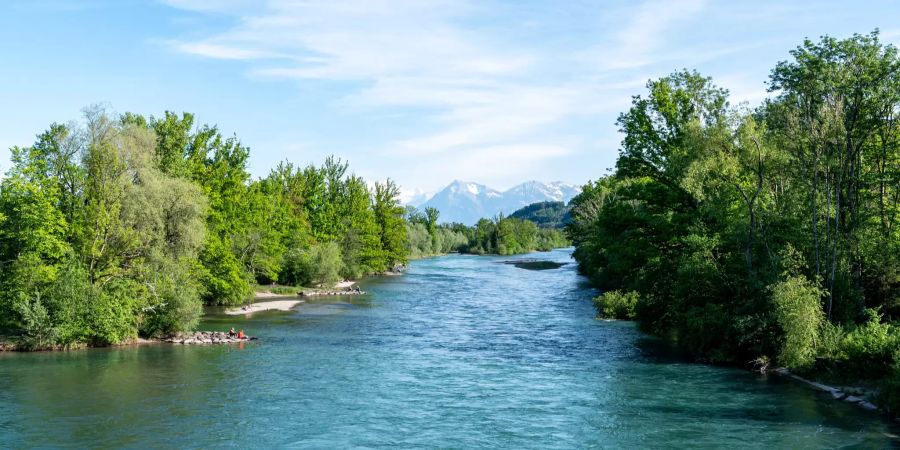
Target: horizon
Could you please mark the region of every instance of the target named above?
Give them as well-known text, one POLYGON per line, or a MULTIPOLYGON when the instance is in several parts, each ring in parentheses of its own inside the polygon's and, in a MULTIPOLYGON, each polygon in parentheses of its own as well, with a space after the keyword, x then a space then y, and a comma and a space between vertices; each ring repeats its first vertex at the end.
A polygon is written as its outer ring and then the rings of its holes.
POLYGON ((732 93, 731 102, 755 105, 765 98, 768 71, 806 38, 828 35, 839 38, 880 29, 883 42, 897 44, 900 26, 886 20, 900 12, 900 6, 883 0, 860 7, 839 2, 727 4, 709 1, 582 3, 563 9, 540 3, 479 2, 293 3, 277 0, 262 3, 240 0, 158 0, 125 5, 107 0, 13 1, 0 6, 3 42, 29 42, 3 49, 10 70, 0 75, 0 96, 18 112, 0 125, 0 171, 9 169, 9 146, 27 146, 52 123, 80 119, 80 108, 100 102, 116 111, 161 116, 165 110, 194 112, 198 124, 216 124, 225 135, 235 135, 251 150, 250 173, 262 178, 282 159, 302 165, 319 164, 330 154, 350 162, 353 171, 368 180, 394 179, 406 192, 437 192, 455 179, 470 180, 503 191, 525 180, 560 181, 580 187, 614 167, 621 138, 614 121, 648 80, 685 68, 695 69, 732 93))

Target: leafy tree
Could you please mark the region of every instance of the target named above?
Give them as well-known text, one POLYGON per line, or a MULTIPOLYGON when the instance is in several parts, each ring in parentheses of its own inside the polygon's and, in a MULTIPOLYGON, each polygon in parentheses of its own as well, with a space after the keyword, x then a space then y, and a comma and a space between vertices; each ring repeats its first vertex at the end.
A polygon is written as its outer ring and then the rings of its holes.
MULTIPOLYGON (((647 83, 647 94, 634 97, 630 109, 618 117, 623 139, 615 173, 590 183, 571 201, 571 223, 566 227, 580 271, 605 292, 635 292, 634 316, 645 330, 672 339, 702 360, 748 362, 756 358, 775 359, 789 368, 808 370, 824 366, 858 378, 884 379, 887 390, 896 360, 898 301, 898 230, 895 225, 900 205, 900 129, 896 126, 900 102, 900 55, 895 47, 880 43, 877 32, 841 40, 824 36, 819 42, 806 41, 772 71, 769 82, 773 96, 756 109, 729 105, 728 92, 695 72, 684 71, 647 83)), ((618 294, 597 301, 599 308, 611 315, 622 299, 618 294)), ((489 244, 489 222, 479 223, 478 245, 489 244)))
POLYGON ((30 148, 13 147, 13 165, 0 186, 0 335, 18 339, 23 347, 42 348, 115 344, 143 336, 158 336, 191 329, 197 324, 202 304, 238 304, 249 298, 251 284, 281 282, 332 284, 343 276, 354 278, 383 270, 406 259, 406 223, 394 183, 381 185, 374 196, 363 179, 348 173, 348 163, 329 157, 321 167, 296 168, 286 161, 278 166, 264 179, 252 181, 247 170, 249 151, 236 137, 224 138, 215 126, 195 126, 194 115, 167 112, 160 119, 129 113, 113 118, 100 105, 86 108, 83 124, 53 125, 30 148))
POLYGON ((778 324, 782 328, 784 336, 782 345, 778 355, 778 362, 784 366, 793 369, 804 369, 809 367, 813 364, 816 354, 816 344, 824 319, 824 315, 819 303, 819 299, 821 295, 819 288, 803 277, 795 276, 773 285, 771 289, 778 324))
POLYGON ((382 260, 385 268, 391 267, 398 263, 406 263, 406 232, 404 216, 404 208, 400 205, 399 196, 400 192, 399 187, 389 178, 385 183, 376 183, 375 187, 373 208, 376 222, 378 226, 383 259, 382 260))

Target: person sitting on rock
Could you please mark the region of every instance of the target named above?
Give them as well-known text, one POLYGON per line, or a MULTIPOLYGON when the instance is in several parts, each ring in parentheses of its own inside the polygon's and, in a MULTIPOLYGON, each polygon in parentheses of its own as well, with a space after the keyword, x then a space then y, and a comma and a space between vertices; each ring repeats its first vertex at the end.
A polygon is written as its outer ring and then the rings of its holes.
POLYGON ((230 338, 234 338, 236 334, 234 327, 231 327, 230 332, 229 330, 228 334, 230 338))
POLYGON ((245 339, 245 335, 243 330, 242 329, 238 332, 237 337, 240 341, 241 340, 245 339))

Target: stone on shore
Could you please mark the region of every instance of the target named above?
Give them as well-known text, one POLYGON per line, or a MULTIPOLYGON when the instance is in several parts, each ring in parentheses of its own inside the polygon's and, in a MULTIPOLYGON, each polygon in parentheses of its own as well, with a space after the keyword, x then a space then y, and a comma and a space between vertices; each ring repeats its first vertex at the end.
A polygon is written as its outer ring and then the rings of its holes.
POLYGON ((256 337, 247 336, 242 339, 230 336, 225 332, 219 332, 202 331, 196 332, 181 333, 162 339, 163 342, 174 343, 186 345, 203 344, 223 344, 238 343, 256 340, 256 337))

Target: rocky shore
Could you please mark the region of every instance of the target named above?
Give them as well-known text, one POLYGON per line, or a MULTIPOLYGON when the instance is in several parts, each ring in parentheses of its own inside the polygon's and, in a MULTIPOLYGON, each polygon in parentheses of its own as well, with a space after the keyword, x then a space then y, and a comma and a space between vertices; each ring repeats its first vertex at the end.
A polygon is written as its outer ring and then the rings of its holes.
POLYGON ((358 288, 347 288, 342 290, 316 290, 300 291, 296 294, 301 297, 320 296, 329 296, 352 295, 363 295, 367 293, 358 288))
POLYGON ((246 342, 256 340, 256 337, 246 336, 242 339, 230 336, 225 332, 197 331, 199 332, 180 333, 160 340, 164 342, 189 345, 196 344, 229 344, 246 342))
POLYGON ((795 374, 784 368, 780 368, 773 371, 777 374, 794 380, 807 385, 817 390, 829 393, 834 399, 857 405, 857 406, 870 411, 880 409, 875 405, 866 399, 872 394, 860 388, 845 388, 841 389, 806 379, 795 374))

